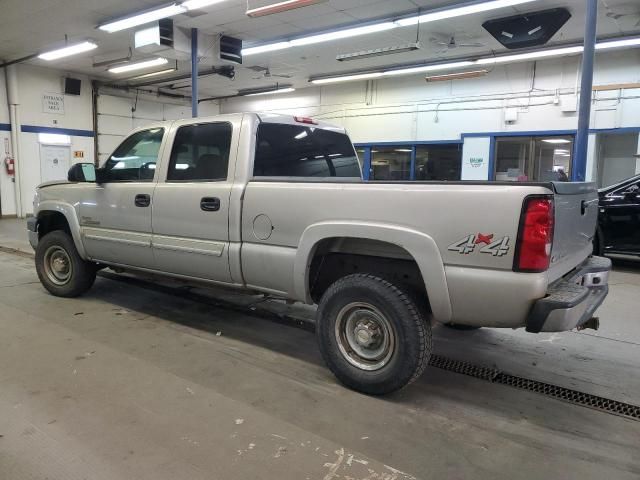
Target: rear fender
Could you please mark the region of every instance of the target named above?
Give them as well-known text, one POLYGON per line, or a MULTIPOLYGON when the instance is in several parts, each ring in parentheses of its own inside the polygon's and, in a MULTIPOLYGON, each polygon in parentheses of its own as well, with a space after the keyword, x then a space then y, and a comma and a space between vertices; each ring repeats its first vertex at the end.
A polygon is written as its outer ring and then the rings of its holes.
POLYGON ((303 233, 298 248, 294 268, 294 286, 296 298, 307 303, 313 303, 309 287, 309 271, 317 246, 322 240, 339 237, 355 238, 376 240, 396 245, 407 251, 417 263, 423 279, 434 317, 437 321, 446 322, 450 320, 452 313, 444 267, 440 253, 434 240, 429 236, 420 232, 401 226, 367 222, 322 222, 311 225, 303 233))

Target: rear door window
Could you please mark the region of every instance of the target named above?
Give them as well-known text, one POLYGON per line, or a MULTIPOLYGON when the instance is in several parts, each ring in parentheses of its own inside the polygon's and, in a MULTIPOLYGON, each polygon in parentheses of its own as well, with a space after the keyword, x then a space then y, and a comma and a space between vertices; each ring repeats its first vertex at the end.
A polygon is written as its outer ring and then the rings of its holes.
POLYGON ((256 153, 254 165, 254 177, 329 177, 360 178, 361 172, 357 156, 353 146, 347 135, 341 133, 309 126, 302 126, 282 124, 263 123, 258 126, 256 153))

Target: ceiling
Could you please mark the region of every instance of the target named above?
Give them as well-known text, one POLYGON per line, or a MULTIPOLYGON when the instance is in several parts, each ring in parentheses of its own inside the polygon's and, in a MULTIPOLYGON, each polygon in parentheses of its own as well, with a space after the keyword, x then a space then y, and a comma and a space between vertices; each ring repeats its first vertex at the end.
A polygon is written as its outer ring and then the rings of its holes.
MULTIPOLYGON (((215 76, 201 77, 199 91, 201 98, 233 95, 240 89, 272 87, 278 82, 301 88, 308 86, 309 77, 399 64, 418 63, 456 57, 506 51, 480 24, 489 19, 562 6, 570 10, 572 17, 548 44, 582 40, 584 26, 585 0, 539 0, 534 2, 484 13, 444 20, 346 39, 249 56, 245 58, 244 65, 236 68, 236 80, 215 76), (336 62, 335 55, 414 42, 420 38, 423 47, 418 51, 347 62, 336 62), (480 47, 461 47, 446 49, 431 40, 455 37, 457 43, 480 43, 480 47), (247 66, 268 67, 273 75, 269 78, 247 66)), ((97 30, 95 26, 106 21, 161 4, 161 0, 3 0, 0 18, 0 59, 9 60, 61 46, 66 34, 70 41, 92 39, 100 46, 93 52, 52 62, 31 59, 28 63, 84 74, 104 80, 117 80, 119 76, 108 73, 105 68, 93 68, 93 62, 126 56, 133 43, 133 29, 111 34, 97 30)), ((430 9, 464 3, 452 0, 334 0, 287 12, 258 18, 250 18, 245 15, 248 0, 228 0, 196 12, 198 16, 179 15, 173 19, 178 26, 190 28, 195 27, 208 34, 225 34, 241 38, 250 45, 358 24, 363 22, 415 13, 420 9, 430 9)), ((640 34, 640 2, 636 0, 599 0, 598 36, 616 36, 640 34)), ((189 81, 174 83, 180 93, 189 94, 189 81)), ((249 0, 249 6, 253 7, 275 2, 266 0, 249 0)), ((187 62, 179 62, 179 72, 188 73, 191 65, 187 62)), ((134 50, 134 60, 150 57, 134 50)))

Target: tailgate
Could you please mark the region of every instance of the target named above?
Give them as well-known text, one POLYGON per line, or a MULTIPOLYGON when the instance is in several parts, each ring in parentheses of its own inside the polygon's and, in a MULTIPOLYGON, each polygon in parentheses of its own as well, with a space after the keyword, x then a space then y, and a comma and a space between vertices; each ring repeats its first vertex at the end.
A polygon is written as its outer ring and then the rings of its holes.
POLYGON ((596 231, 599 199, 595 183, 571 182, 557 183, 553 182, 554 191, 555 221, 554 236, 549 274, 549 281, 552 282, 572 270, 584 261, 592 251, 592 240, 596 231))

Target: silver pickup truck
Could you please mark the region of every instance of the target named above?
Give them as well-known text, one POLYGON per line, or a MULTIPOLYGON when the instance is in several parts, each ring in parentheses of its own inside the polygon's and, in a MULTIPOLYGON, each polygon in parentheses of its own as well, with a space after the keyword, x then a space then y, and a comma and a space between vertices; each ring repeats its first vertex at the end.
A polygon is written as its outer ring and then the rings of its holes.
POLYGON ((591 256, 599 200, 593 183, 406 182, 363 182, 356 152, 344 129, 308 118, 268 114, 234 114, 155 124, 134 131, 97 170, 92 163, 73 165, 67 181, 39 185, 34 199, 34 217, 28 220, 29 239, 36 250, 36 268, 43 286, 55 296, 77 297, 92 286, 98 269, 104 267, 161 274, 193 282, 221 285, 318 305, 316 330, 320 350, 330 369, 347 386, 372 395, 395 391, 417 378, 426 367, 432 349, 431 328, 433 321, 465 328, 490 327, 525 328, 530 332, 562 331, 577 328, 598 328, 593 313, 607 295, 610 260, 591 256))

